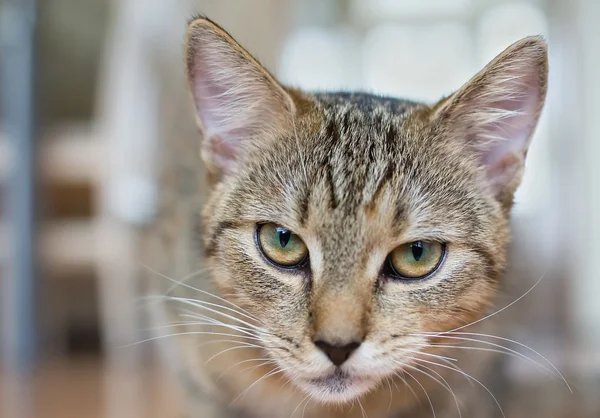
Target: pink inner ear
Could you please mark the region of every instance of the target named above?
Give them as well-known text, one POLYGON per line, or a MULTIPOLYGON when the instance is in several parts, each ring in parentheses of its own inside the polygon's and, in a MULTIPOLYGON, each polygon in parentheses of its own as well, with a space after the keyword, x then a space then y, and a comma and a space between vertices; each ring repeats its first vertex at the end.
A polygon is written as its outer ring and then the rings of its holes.
POLYGON ((521 155, 525 154, 529 144, 529 140, 536 122, 537 112, 537 108, 539 104, 539 100, 537 92, 531 91, 521 100, 506 100, 494 103, 491 108, 497 109, 499 114, 506 113, 501 118, 488 124, 484 128, 485 132, 483 135, 489 140, 484 147, 482 161, 487 165, 492 165, 508 154, 514 154, 521 155))
POLYGON ((531 136, 536 124, 542 97, 537 66, 511 67, 513 74, 506 75, 498 82, 488 86, 488 91, 484 91, 479 98, 475 97, 475 103, 479 103, 480 108, 475 110, 478 114, 481 160, 486 169, 488 179, 493 190, 497 193, 512 180, 524 163, 531 136), (487 95, 489 102, 485 102, 487 95))
POLYGON ((202 53, 202 48, 198 48, 194 57, 193 64, 191 71, 192 92, 198 116, 202 122, 204 130, 208 133, 218 132, 223 114, 225 103, 225 96, 229 87, 226 79, 221 84, 215 80, 219 68, 211 68, 210 57, 202 53))
POLYGON ((227 103, 227 93, 230 89, 230 80, 221 80, 221 84, 217 81, 218 68, 210 67, 215 64, 209 62, 209 57, 202 53, 202 48, 196 52, 190 74, 191 87, 198 117, 202 124, 205 146, 209 153, 205 155, 209 158, 212 165, 218 168, 221 173, 230 172, 234 170, 241 146, 241 139, 245 134, 242 129, 234 127, 235 123, 226 124, 228 108, 234 105, 227 103))
POLYGON ((510 183, 524 163, 524 156, 520 157, 515 153, 508 152, 491 164, 487 165, 487 174, 490 186, 494 193, 498 194, 506 185, 510 183))
POLYGON ((283 126, 290 117, 291 99, 260 64, 242 51, 240 46, 217 30, 210 26, 199 25, 193 29, 194 35, 190 41, 187 60, 189 81, 198 118, 202 126, 204 137, 203 156, 211 166, 225 173, 234 170, 249 141, 255 140, 261 135, 275 131, 283 126))
POLYGON ((217 135, 213 135, 211 138, 207 139, 211 154, 214 160, 213 163, 219 167, 222 172, 229 172, 234 169, 239 154, 239 150, 235 143, 231 143, 224 140, 217 135))

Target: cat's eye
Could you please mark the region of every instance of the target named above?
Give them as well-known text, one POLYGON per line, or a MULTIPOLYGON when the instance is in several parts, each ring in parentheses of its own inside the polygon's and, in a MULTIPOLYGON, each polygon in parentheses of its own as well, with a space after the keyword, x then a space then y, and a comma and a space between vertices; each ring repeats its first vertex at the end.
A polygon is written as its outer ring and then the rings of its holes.
POLYGON ((297 234, 284 227, 272 223, 258 224, 257 233, 257 240, 259 248, 266 257, 272 262, 283 267, 290 268, 303 265, 308 256, 308 251, 307 247, 297 234))
POLYGON ((441 264, 444 258, 446 250, 445 244, 433 241, 415 241, 400 246, 390 253, 388 257, 389 264, 394 275, 402 279, 407 279, 412 280, 425 278, 437 270, 441 264))

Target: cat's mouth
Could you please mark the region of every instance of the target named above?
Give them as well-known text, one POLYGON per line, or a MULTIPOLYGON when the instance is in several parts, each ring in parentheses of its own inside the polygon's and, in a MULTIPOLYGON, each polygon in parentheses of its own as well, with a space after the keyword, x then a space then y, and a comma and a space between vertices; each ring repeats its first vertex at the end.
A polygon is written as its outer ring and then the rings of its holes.
POLYGON ((344 402, 352 400, 370 390, 376 383, 375 379, 365 376, 351 375, 338 369, 330 374, 322 377, 306 379, 298 382, 300 387, 312 395, 326 402, 344 402))
POLYGON ((309 382, 316 385, 333 386, 341 386, 358 382, 364 380, 364 378, 356 376, 352 376, 346 373, 339 370, 337 370, 331 374, 324 377, 311 379, 310 378, 309 382))

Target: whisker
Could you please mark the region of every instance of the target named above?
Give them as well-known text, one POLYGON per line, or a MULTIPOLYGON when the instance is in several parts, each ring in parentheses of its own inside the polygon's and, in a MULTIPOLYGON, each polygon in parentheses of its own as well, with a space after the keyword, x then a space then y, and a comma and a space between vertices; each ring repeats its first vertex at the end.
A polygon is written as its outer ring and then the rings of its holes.
MULTIPOLYGON (((505 355, 522 360, 522 357, 506 351, 504 350, 483 347, 467 346, 450 345, 436 344, 424 344, 421 346, 426 347, 439 348, 452 349, 471 350, 476 351, 497 353, 505 355)), ((548 375, 552 375, 552 371, 548 369, 541 366, 543 371, 545 371, 548 375)))
POLYGON ((307 395, 306 397, 302 399, 295 409, 293 410, 291 416, 290 414, 290 418, 292 418, 295 414, 296 412, 299 408, 310 396, 311 395, 307 395))
POLYGON ((251 337, 240 335, 224 333, 213 332, 195 331, 189 331, 191 332, 186 332, 155 336, 139 341, 129 344, 122 346, 123 348, 127 348, 131 347, 147 342, 167 338, 180 336, 191 335, 214 335, 232 337, 248 339, 253 339, 251 340, 257 339, 251 337))
POLYGON ((570 386, 560 371, 555 367, 553 363, 540 353, 532 348, 518 341, 507 338, 502 337, 489 334, 480 333, 458 332, 460 333, 447 331, 437 335, 444 335, 450 333, 454 335, 464 335, 482 337, 486 337, 496 339, 503 341, 509 342, 529 350, 538 356, 542 359, 558 374, 573 395, 573 392, 570 386))
POLYGON ((477 379, 470 375, 466 373, 445 365, 421 359, 415 359, 416 361, 423 362, 439 367, 445 368, 456 372, 464 375, 470 379, 474 381, 487 391, 490 396, 491 396, 498 407, 503 417, 506 418, 504 412, 497 399, 489 389, 481 382, 477 379))
POLYGON ((253 387, 261 381, 276 374, 285 372, 285 371, 290 369, 291 368, 286 368, 282 369, 278 367, 273 370, 265 374, 253 383, 246 389, 235 398, 230 404, 230 406, 231 406, 240 399, 244 397, 244 395, 250 391, 253 387))
POLYGON ((258 348, 277 348, 275 347, 269 347, 262 345, 250 343, 243 341, 229 340, 225 339, 222 339, 218 340, 213 340, 205 342, 201 344, 197 345, 197 347, 202 347, 213 344, 224 343, 233 343, 244 344, 258 348))
MULTIPOLYGON (((440 378, 447 386, 455 400, 456 405, 459 413, 459 418, 462 417, 461 411, 459 405, 460 404, 462 404, 451 388, 451 386, 447 380, 438 372, 432 368, 421 364, 420 367, 421 367, 430 371, 440 378)), ((473 382, 468 381, 471 383, 473 382)))
MULTIPOLYGON (((411 368, 411 369, 419 371, 419 372, 424 374, 429 377, 437 383, 441 385, 445 390, 450 391, 451 389, 448 383, 442 383, 442 381, 430 375, 426 372, 412 365, 400 362, 399 363, 400 365, 411 368)), ((418 359, 417 358, 407 357, 410 360, 417 361, 418 359)), ((425 368, 427 367, 419 364, 418 366, 425 368)), ((441 377, 436 371, 435 373, 441 377)))
POLYGON ((195 287, 185 283, 181 283, 159 272, 144 264, 141 265, 151 272, 158 275, 163 278, 174 283, 198 292, 205 295, 212 297, 223 302, 248 315, 255 320, 265 325, 262 321, 253 315, 251 313, 232 302, 212 293, 195 287))
POLYGON ((254 366, 250 366, 241 370, 240 373, 250 370, 253 370, 260 367, 271 364, 277 364, 274 360, 268 359, 266 359, 266 360, 259 364, 254 366))
MULTIPOLYGON (((206 267, 193 272, 178 281, 174 279, 169 279, 175 283, 168 288, 164 294, 156 295, 151 295, 143 296, 139 298, 141 301, 151 299, 158 297, 162 297, 167 296, 174 290, 179 286, 184 285, 184 282, 205 273, 210 270, 210 267, 206 267)), ((142 263, 142 266, 164 278, 166 278, 165 276, 151 269, 147 266, 142 263)))
MULTIPOLYGON (((536 366, 550 375, 555 375, 552 371, 542 364, 531 358, 519 352, 502 345, 493 343, 488 341, 469 338, 464 337, 452 336, 444 335, 443 338, 454 339, 458 340, 478 343, 495 347, 499 349, 498 352, 513 356, 529 362, 536 366)), ((451 345, 444 348, 469 349, 478 349, 482 347, 475 347, 453 346, 451 345)), ((569 386, 564 379, 560 373, 558 374, 569 388, 569 386)), ((435 344, 429 344, 432 346, 441 347, 441 345, 435 344)), ((483 350, 483 349, 479 351, 497 352, 492 350, 483 350)))
POLYGON ((230 340, 226 340, 220 339, 222 340, 209 341, 198 345, 197 347, 202 347, 210 344, 223 343, 234 343, 240 345, 245 345, 245 346, 263 350, 267 349, 280 350, 285 350, 284 348, 277 346, 269 346, 261 344, 256 344, 250 343, 243 341, 230 340))
MULTIPOLYGON (((205 323, 198 323, 195 325, 211 325, 220 326, 232 329, 246 334, 254 337, 254 329, 258 329, 262 332, 266 332, 258 327, 250 328, 239 325, 227 324, 212 317, 200 314, 190 310, 180 309, 181 312, 190 312, 187 314, 180 314, 179 316, 186 318, 196 319, 200 319, 207 322, 205 323)), ((209 308, 203 307, 205 309, 214 312, 216 312, 227 317, 234 318, 227 315, 209 308)), ((185 321, 180 321, 179 324, 185 325, 185 321)), ((181 303, 191 304, 186 301, 181 303)), ((190 321, 187 322, 191 325, 190 321)))
POLYGON ((361 410, 362 416, 364 418, 368 418, 365 410, 360 400, 360 398, 357 398, 357 401, 361 410))
POLYGON ((230 308, 204 301, 200 301, 195 299, 170 296, 164 298, 168 300, 197 307, 223 316, 248 326, 254 329, 262 330, 262 328, 238 318, 232 316, 223 312, 213 309, 207 306, 213 306, 222 308, 236 313, 241 314, 230 308))
POLYGON ((233 367, 239 365, 243 363, 254 361, 258 361, 265 360, 259 364, 254 366, 250 366, 241 370, 240 373, 242 373, 249 370, 253 370, 260 367, 271 364, 277 364, 274 360, 266 358, 261 358, 263 359, 250 359, 238 362, 233 365, 229 367, 223 372, 219 375, 216 381, 218 382, 223 376, 226 372, 227 372, 233 367))
MULTIPOLYGON (((298 388, 296 387, 294 387, 292 391, 289 391, 289 393, 285 399, 283 403, 286 404, 289 400, 296 392, 298 388)), ((282 390, 289 384, 290 384, 292 380, 294 377, 290 378, 292 379, 287 379, 286 382, 279 388, 282 390)))
POLYGON ((424 355, 432 357, 437 359, 444 360, 452 362, 454 362, 458 361, 457 359, 450 357, 435 354, 416 350, 412 350, 403 348, 395 348, 398 350, 406 352, 424 355))
MULTIPOLYGON (((257 337, 256 332, 252 329, 238 325, 226 324, 204 315, 192 313, 193 314, 183 314, 179 316, 185 317, 203 319, 208 321, 212 324, 223 326, 232 329, 239 331, 250 336, 257 337)), ((257 332, 263 335, 275 338, 283 342, 289 343, 290 342, 281 337, 268 331, 260 328, 257 332)), ((263 340, 259 338, 256 338, 257 341, 263 342, 263 340)), ((274 347, 277 348, 282 348, 280 347, 274 347)), ((266 348, 268 346, 263 346, 266 348)))
MULTIPOLYGON (((405 386, 405 388, 408 388, 415 399, 416 401, 420 403, 421 401, 420 399, 412 387, 403 376, 404 374, 404 370, 400 370, 402 371, 396 372, 393 374, 400 379, 401 379, 405 386)), ((400 390, 399 389, 395 381, 393 381, 394 384, 398 390, 400 390)))
POLYGON ((255 366, 250 366, 250 368, 246 368, 240 371, 240 373, 244 372, 251 369, 252 368, 257 368, 264 365, 271 363, 274 363, 274 361, 268 358, 255 358, 251 359, 248 359, 237 362, 232 365, 231 365, 222 372, 219 375, 216 380, 217 382, 228 372, 233 368, 237 366, 245 363, 258 361, 262 361, 263 362, 255 366))
MULTIPOLYGON (((208 326, 217 326, 235 330, 237 331, 244 332, 244 330, 229 324, 220 323, 215 321, 183 321, 170 324, 151 327, 142 329, 142 331, 154 331, 164 329, 184 327, 201 326, 203 325, 208 326)), ((255 335, 250 333, 246 332, 249 335, 255 335)))
MULTIPOLYGON (((247 348, 245 349, 251 348, 255 348, 258 346, 246 345, 239 345, 241 346, 236 346, 227 348, 214 355, 208 359, 205 363, 206 365, 217 357, 228 352, 232 351, 247 348)), ((258 347, 261 348, 262 350, 262 347, 258 347)))
POLYGON ((432 412, 434 418, 436 418, 435 410, 433 404, 429 395, 423 385, 409 372, 405 370, 403 371, 410 377, 420 386, 424 393, 430 405, 432 412))
POLYGON ((302 410, 302 413, 301 418, 304 418, 305 412, 308 405, 312 400, 312 398, 310 395, 308 400, 305 404, 302 410))
POLYGON ((225 323, 214 318, 209 317, 201 314, 180 314, 179 316, 183 318, 195 319, 207 321, 207 325, 223 326, 240 332, 252 336, 256 336, 256 330, 245 327, 238 325, 231 324, 225 323))
MULTIPOLYGON (((446 390, 451 394, 454 399, 459 414, 459 418, 462 418, 462 415, 458 399, 455 394, 451 387, 445 378, 440 374, 436 371, 426 366, 420 365, 422 367, 430 371, 439 376, 439 379, 424 371, 416 367, 407 364, 403 364, 403 366, 408 367, 423 374, 442 386, 446 390)), ((419 359, 408 357, 412 360, 416 361, 419 359)))
MULTIPOLYGON (((455 369, 464 373, 464 371, 456 364, 444 359, 440 359, 438 360, 442 361, 451 367, 455 369)), ((465 377, 466 381, 473 387, 474 387, 474 383, 469 379, 465 377)))
MULTIPOLYGON (((197 303, 203 306, 206 305, 211 306, 217 308, 221 308, 231 312, 239 315, 244 316, 244 315, 232 309, 218 304, 214 304, 209 302, 192 299, 189 299, 190 302, 197 303)), ((253 328, 243 327, 249 329, 264 329, 261 327, 253 324, 245 323, 244 321, 234 317, 238 322, 245 324, 253 328)), ((180 308, 180 311, 192 315, 204 315, 190 309, 186 309, 180 308)), ((221 313, 222 316, 226 314, 221 313)), ((210 317, 214 320, 215 318, 210 317)), ((174 300, 173 298, 169 300, 174 300)), ((238 326, 242 325, 235 325, 238 326)))
POLYGON ((168 296, 171 292, 177 288, 177 287, 185 284, 185 282, 202 274, 211 270, 211 268, 209 267, 205 267, 201 269, 200 269, 195 272, 189 274, 189 275, 185 276, 181 279, 179 281, 175 280, 171 287, 170 286, 164 294, 164 296, 168 296))
POLYGON ((532 292, 537 285, 541 282, 546 273, 545 271, 531 288, 518 298, 509 304, 498 310, 484 317, 470 323, 453 329, 446 332, 452 332, 460 330, 471 326, 481 322, 490 318, 504 311, 512 306, 517 303, 531 292, 532 292))
POLYGON ((388 407, 388 414, 391 410, 392 403, 393 397, 393 391, 391 386, 390 379, 389 377, 386 377, 385 380, 387 384, 389 389, 389 393, 390 397, 388 407))
MULTIPOLYGON (((394 385, 396 389, 397 390, 399 391, 400 389, 398 385, 394 379, 392 377, 391 380, 394 385)), ((400 377, 400 375, 399 377, 395 372, 394 376, 397 377, 401 378, 400 377)))

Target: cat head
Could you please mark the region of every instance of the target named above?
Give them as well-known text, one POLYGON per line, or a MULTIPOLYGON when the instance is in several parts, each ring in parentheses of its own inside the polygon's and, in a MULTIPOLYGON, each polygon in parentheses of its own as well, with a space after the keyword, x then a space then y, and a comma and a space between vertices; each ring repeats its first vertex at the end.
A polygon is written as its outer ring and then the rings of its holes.
POLYGON ((361 94, 311 94, 284 87, 226 32, 208 19, 200 18, 189 24, 186 54, 188 80, 202 134, 202 154, 211 178, 211 196, 204 213, 205 245, 214 283, 224 295, 258 319, 261 329, 255 333, 267 353, 297 386, 324 401, 339 402, 352 400, 431 351, 431 333, 459 328, 484 316, 497 289, 505 264, 509 214, 515 190, 521 179, 528 146, 545 99, 547 76, 547 53, 544 39, 532 36, 510 46, 455 93, 431 105, 361 94))

